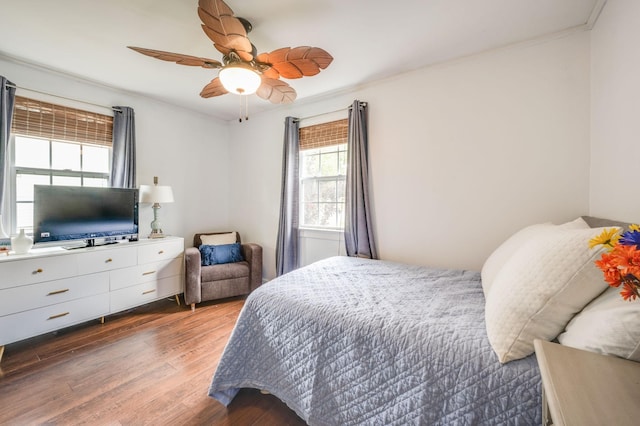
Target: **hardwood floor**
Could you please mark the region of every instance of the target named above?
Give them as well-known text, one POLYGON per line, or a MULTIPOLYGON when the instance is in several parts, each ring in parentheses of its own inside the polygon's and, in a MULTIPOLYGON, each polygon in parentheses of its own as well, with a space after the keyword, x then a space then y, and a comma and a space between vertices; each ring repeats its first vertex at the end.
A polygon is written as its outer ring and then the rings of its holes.
POLYGON ((0 364, 0 425, 68 425, 72 424, 111 425, 305 425, 304 421, 274 396, 260 394, 257 390, 243 389, 227 409, 206 394, 214 371, 244 301, 237 298, 215 303, 200 303, 193 314, 187 306, 177 306, 172 299, 163 300, 106 318, 105 324, 95 321, 9 345, 0 364))

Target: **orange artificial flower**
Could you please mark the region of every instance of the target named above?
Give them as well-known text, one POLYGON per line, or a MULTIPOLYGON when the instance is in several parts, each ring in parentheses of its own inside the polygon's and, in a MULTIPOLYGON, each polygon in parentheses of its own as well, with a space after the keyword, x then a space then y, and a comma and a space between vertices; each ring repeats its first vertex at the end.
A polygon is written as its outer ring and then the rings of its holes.
POLYGON ((603 271, 604 279, 609 285, 613 287, 617 287, 620 285, 622 277, 619 270, 614 258, 610 253, 603 253, 600 260, 595 261, 596 266, 603 271))
POLYGON ((640 251, 637 250, 636 246, 616 245, 611 252, 611 254, 613 261, 618 267, 623 275, 626 275, 632 272, 628 270, 640 266, 640 251))
POLYGON ((623 288, 621 289, 620 293, 624 300, 632 301, 636 299, 638 296, 638 289, 637 285, 632 282, 624 282, 623 288))

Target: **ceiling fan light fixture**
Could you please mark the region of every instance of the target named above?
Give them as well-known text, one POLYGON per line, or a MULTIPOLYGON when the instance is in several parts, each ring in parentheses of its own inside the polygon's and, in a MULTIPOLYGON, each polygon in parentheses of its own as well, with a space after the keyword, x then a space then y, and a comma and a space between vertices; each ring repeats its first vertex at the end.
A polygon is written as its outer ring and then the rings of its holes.
POLYGON ((229 92, 240 95, 249 95, 255 93, 262 82, 261 77, 258 73, 249 66, 242 63, 232 63, 221 69, 219 73, 219 78, 225 89, 229 92))

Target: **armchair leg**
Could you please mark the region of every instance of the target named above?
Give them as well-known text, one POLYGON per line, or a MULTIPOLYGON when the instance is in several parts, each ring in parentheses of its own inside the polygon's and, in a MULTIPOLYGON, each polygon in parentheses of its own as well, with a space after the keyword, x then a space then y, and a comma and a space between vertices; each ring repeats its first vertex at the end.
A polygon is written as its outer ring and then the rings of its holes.
POLYGON ((191 303, 190 307, 191 306, 192 313, 193 312, 195 312, 195 303, 191 303))

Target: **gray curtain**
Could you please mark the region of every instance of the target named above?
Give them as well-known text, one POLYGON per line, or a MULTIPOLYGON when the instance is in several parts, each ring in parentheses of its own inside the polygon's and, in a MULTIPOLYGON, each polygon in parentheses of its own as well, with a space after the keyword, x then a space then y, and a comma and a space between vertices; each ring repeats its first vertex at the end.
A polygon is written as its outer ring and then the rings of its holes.
POLYGON ((287 117, 285 121, 285 126, 283 150, 283 164, 281 198, 280 216, 276 248, 276 274, 279 276, 295 269, 299 266, 298 251, 299 207, 299 184, 298 180, 299 170, 299 118, 287 117))
POLYGON ((4 193, 6 181, 6 177, 8 158, 8 148, 11 125, 15 100, 15 85, 2 76, 0 76, 0 164, 0 217, 1 219, 4 203, 4 193))
POLYGON ((112 163, 112 167, 109 181, 109 185, 113 187, 128 188, 135 188, 136 171, 135 124, 134 111, 131 107, 115 106, 113 130, 112 163))
POLYGON ((367 103, 356 100, 349 109, 348 120, 348 162, 346 182, 345 229, 345 238, 346 252, 348 256, 377 259, 370 203, 368 173, 368 148, 367 115, 367 103))

